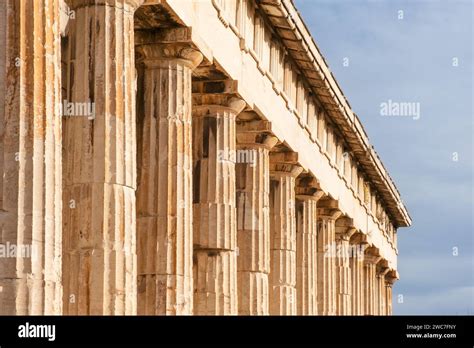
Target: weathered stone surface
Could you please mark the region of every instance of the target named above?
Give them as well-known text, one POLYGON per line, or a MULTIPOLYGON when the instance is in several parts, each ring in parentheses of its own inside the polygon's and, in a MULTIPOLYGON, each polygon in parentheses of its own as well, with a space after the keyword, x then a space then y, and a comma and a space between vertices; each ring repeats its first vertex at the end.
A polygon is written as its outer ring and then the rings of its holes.
POLYGON ((335 222, 342 212, 337 209, 337 202, 327 197, 325 197, 319 201, 317 214, 318 222, 317 254, 318 256, 317 262, 318 278, 318 314, 323 315, 336 315, 336 300, 337 296, 336 283, 336 258, 334 252, 336 244, 336 239, 335 222))
POLYGON ((60 59, 60 36, 58 12, 60 3, 56 0, 32 4, 13 0, 7 0, 0 3, 0 46, 1 50, 0 67, 1 100, 0 107, 0 166, 1 170, 0 219, 1 225, 0 244, 8 250, 15 250, 15 256, 0 255, 0 314, 40 315, 45 314, 62 314, 62 284, 61 255, 63 246, 61 228, 61 117, 57 106, 60 101, 61 84, 60 59))
POLYGON ((0 179, 0 247, 30 245, 38 258, 0 257, 0 314, 38 314, 257 315, 379 315, 392 314, 392 287, 397 275, 397 228, 407 226, 412 222, 394 185, 349 106, 291 2, 267 1, 253 7, 254 1, 207 1, 207 5, 193 6, 181 1, 107 0, 61 0, 33 1, 7 0, 0 3, 0 167, 3 174, 0 179), (79 114, 85 104, 91 106, 92 114, 79 114), (71 105, 77 114, 68 113, 71 105))
POLYGON ((237 314, 237 277, 236 260, 237 256, 235 250, 224 251, 220 250, 207 250, 197 249, 194 253, 194 295, 195 309, 194 314, 201 315, 233 315, 237 314))
POLYGON ((87 0, 67 1, 75 15, 75 20, 70 22, 68 62, 73 73, 70 82, 70 94, 67 101, 73 103, 92 103, 95 114, 64 118, 63 127, 64 156, 63 207, 63 235, 65 242, 63 250, 64 295, 64 311, 68 314, 137 314, 136 217, 135 191, 136 187, 136 129, 135 106, 135 64, 133 22, 133 12, 141 1, 112 1, 93 3, 87 0))
POLYGON ((240 315, 269 315, 269 292, 268 275, 270 271, 270 212, 269 199, 270 187, 269 164, 269 151, 277 142, 276 138, 268 135, 249 132, 250 122, 242 122, 237 127, 238 137, 237 150, 239 154, 243 154, 246 161, 236 162, 237 222, 237 229, 238 261, 237 265, 238 275, 238 307, 240 315))
POLYGON ((194 179, 193 212, 194 223, 193 227, 194 260, 195 290, 195 314, 207 315, 212 314, 237 314, 237 230, 235 172, 236 130, 236 117, 245 107, 244 101, 231 95, 225 94, 194 94, 193 99, 193 171, 194 179))
POLYGON ((272 158, 272 169, 270 173, 270 227, 271 231, 270 246, 270 302, 269 306, 271 315, 296 315, 297 309, 296 275, 297 271, 296 256, 296 225, 295 202, 295 183, 296 177, 301 173, 302 168, 285 160, 295 157, 291 154, 286 154, 276 153, 272 158))
POLYGON ((202 55, 189 46, 177 43, 167 44, 157 42, 139 46, 137 50, 141 54, 142 74, 140 90, 144 95, 139 99, 143 104, 139 117, 139 165, 140 171, 137 198, 137 212, 138 220, 137 233, 139 251, 138 256, 138 314, 191 314, 193 310, 193 285, 192 262, 193 255, 192 216, 192 124, 191 71, 202 61, 202 55))
POLYGON ((364 273, 364 258, 365 250, 368 246, 365 241, 365 235, 356 232, 350 239, 351 247, 355 250, 350 259, 350 264, 352 288, 352 308, 351 315, 365 315, 365 291, 364 286, 365 282, 364 273))
POLYGON ((390 271, 386 274, 385 278, 386 284, 386 293, 387 311, 387 315, 392 315, 392 301, 393 303, 392 295, 392 287, 395 281, 399 279, 398 273, 395 269, 390 269, 390 271))
POLYGON ((377 302, 378 306, 377 315, 386 315, 387 313, 387 296, 385 286, 385 275, 389 270, 389 268, 380 268, 382 269, 377 268, 377 282, 376 286, 378 287, 377 292, 377 302))
POLYGON ((296 256, 297 268, 296 273, 297 303, 297 315, 316 315, 318 310, 317 305, 317 206, 318 196, 308 195, 297 195, 296 200, 296 256))
POLYGON ((355 228, 352 227, 352 220, 345 217, 341 217, 336 222, 336 238, 335 242, 336 250, 336 311, 336 315, 348 315, 352 314, 352 302, 353 296, 350 263, 351 256, 352 253, 349 242, 350 238, 355 232, 355 228))
POLYGON ((378 288, 378 284, 376 276, 376 272, 377 264, 380 261, 381 257, 377 255, 378 251, 374 248, 370 247, 365 252, 364 261, 365 269, 364 267, 365 289, 365 315, 378 315, 378 305, 377 300, 378 288))

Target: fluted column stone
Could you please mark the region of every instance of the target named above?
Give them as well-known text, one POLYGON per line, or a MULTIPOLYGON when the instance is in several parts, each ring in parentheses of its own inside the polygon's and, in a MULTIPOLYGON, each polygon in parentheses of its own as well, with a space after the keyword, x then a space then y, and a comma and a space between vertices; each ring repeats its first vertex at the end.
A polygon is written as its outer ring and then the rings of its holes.
POLYGON ((193 197, 194 233, 194 284, 195 314, 202 315, 234 315, 238 313, 237 304, 238 299, 237 282, 237 235, 235 173, 235 159, 232 157, 236 150, 236 116, 242 111, 246 104, 242 99, 230 94, 194 93, 193 98, 193 165, 194 193, 193 197))
POLYGON ((318 315, 317 296, 317 204, 323 193, 319 188, 317 180, 309 175, 305 176, 301 175, 297 180, 296 194, 296 212, 297 248, 296 253, 297 271, 296 278, 297 282, 296 286, 297 290, 297 315, 318 315))
POLYGON ((382 260, 377 267, 377 281, 376 279, 378 290, 378 308, 377 315, 387 315, 387 299, 385 286, 386 286, 385 276, 390 270, 387 265, 386 260, 382 260))
POLYGON ((364 286, 365 282, 364 275, 364 254, 368 244, 366 244, 364 237, 366 236, 361 233, 357 233, 352 236, 350 240, 352 248, 354 251, 351 256, 350 261, 351 276, 352 288, 352 310, 351 315, 365 315, 364 299, 365 293, 364 286))
POLYGON ((237 222, 237 234, 238 256, 237 260, 238 282, 238 315, 269 315, 270 233, 270 205, 269 201, 270 183, 269 151, 277 143, 277 138, 262 132, 262 128, 252 126, 256 123, 261 123, 261 121, 253 122, 237 122, 237 157, 249 159, 246 161, 237 161, 236 166, 237 222))
POLYGON ((376 309, 377 284, 376 283, 376 266, 381 257, 370 253, 371 248, 368 248, 364 257, 364 268, 365 290, 365 315, 376 315, 377 310, 376 309))
POLYGON ((4 0, 0 5, 0 44, 2 56, 0 60, 1 97, 0 108, 0 191, 0 242, 4 250, 16 252, 10 256, 0 257, 0 315, 41 315, 62 314, 62 244, 61 221, 62 190, 61 167, 61 127, 60 96, 61 92, 59 6, 59 0, 33 2, 13 0, 4 0))
POLYGON ((392 294, 393 286, 394 282, 398 279, 398 275, 396 271, 392 269, 385 275, 385 285, 386 307, 386 315, 392 315, 392 311, 393 303, 392 294))
POLYGON ((296 262, 296 226, 295 203, 295 182, 296 178, 302 171, 302 167, 298 166, 295 160, 296 154, 292 153, 277 153, 271 155, 270 188, 270 227, 271 225, 270 254, 271 261, 270 270, 270 315, 296 315, 297 311, 296 282, 296 275, 297 271, 296 262))
POLYGON ((352 315, 352 284, 350 262, 353 256, 351 246, 349 241, 353 233, 355 233, 356 229, 352 227, 352 219, 340 218, 336 223, 336 294, 336 315, 352 315))
POLYGON ((337 208, 337 202, 326 197, 319 202, 317 215, 318 221, 317 255, 318 255, 317 267, 318 271, 318 315, 336 315, 336 255, 335 250, 336 243, 335 222, 341 213, 337 208))
POLYGON ((172 30, 155 35, 143 35, 137 47, 143 74, 139 88, 142 97, 139 115, 139 179, 137 200, 138 278, 138 313, 152 315, 180 315, 193 313, 193 280, 192 265, 193 261, 192 204, 192 72, 202 60, 202 54, 184 40, 180 41, 179 31, 172 30))
POLYGON ((69 103, 90 103, 93 113, 83 117, 65 117, 63 136, 64 147, 63 156, 64 163, 63 172, 64 183, 63 200, 63 228, 64 250, 63 254, 64 292, 64 308, 66 314, 116 315, 137 313, 136 211, 135 199, 136 181, 135 70, 134 35, 134 12, 143 0, 67 0, 68 4, 75 14, 69 33, 69 60, 71 74, 69 103))

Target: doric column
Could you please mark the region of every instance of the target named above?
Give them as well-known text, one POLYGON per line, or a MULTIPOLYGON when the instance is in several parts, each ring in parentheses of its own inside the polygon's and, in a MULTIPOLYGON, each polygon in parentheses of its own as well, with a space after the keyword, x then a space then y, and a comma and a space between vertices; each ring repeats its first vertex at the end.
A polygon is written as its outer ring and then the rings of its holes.
POLYGON ((138 280, 138 313, 154 315, 193 314, 192 229, 192 124, 191 120, 192 104, 192 70, 202 61, 202 55, 186 41, 186 27, 182 30, 161 31, 155 34, 146 34, 139 37, 137 51, 140 55, 143 74, 139 88, 143 99, 139 101, 142 106, 139 112, 139 182, 137 196, 138 280))
POLYGON ((296 283, 296 230, 295 207, 295 179, 302 172, 302 168, 296 164, 297 160, 297 154, 292 152, 271 153, 270 190, 270 224, 271 228, 270 251, 271 264, 270 269, 270 315, 295 315, 297 312, 296 283))
POLYGON ((239 251, 237 260, 238 282, 238 314, 243 315, 269 315, 269 282, 268 278, 270 270, 270 216, 269 197, 270 187, 269 164, 269 150, 277 143, 277 139, 266 132, 268 123, 256 120, 255 121, 237 123, 237 150, 236 157, 244 160, 237 161, 236 167, 237 219, 237 243, 239 251))
POLYGON ((318 315, 336 315, 336 255, 335 230, 335 222, 341 213, 337 208, 337 201, 325 196, 318 204, 317 218, 318 218, 317 256, 318 282, 318 315))
POLYGON ((246 105, 244 101, 231 94, 205 93, 208 88, 205 83, 196 83, 193 88, 193 169, 194 191, 193 199, 194 233, 194 313, 200 315, 232 315, 237 314, 237 248, 235 170, 236 132, 235 125, 236 115, 240 113, 246 105))
POLYGON ((385 276, 389 271, 388 264, 387 260, 382 260, 377 264, 376 275, 377 279, 376 279, 378 290, 377 314, 378 315, 386 315, 386 310, 387 302, 385 286, 385 276))
POLYGON ((297 272, 296 277, 297 299, 297 315, 317 315, 317 216, 317 202, 323 196, 323 192, 317 188, 319 188, 317 181, 313 178, 309 176, 297 178, 296 197, 296 237, 297 245, 296 254, 297 272))
POLYGON ((356 229, 352 227, 353 225, 352 219, 345 217, 341 217, 336 222, 336 301, 336 315, 352 315, 352 285, 350 264, 350 260, 352 257, 351 247, 349 241, 352 235, 355 233, 356 229))
POLYGON ((376 264, 380 261, 381 257, 377 255, 376 248, 371 247, 366 250, 364 258, 364 268, 365 290, 365 315, 376 315, 376 297, 377 293, 376 282, 376 264))
POLYGON ((353 252, 350 259, 351 278, 352 286, 352 315, 365 315, 364 298, 364 256, 365 250, 368 246, 365 235, 359 232, 354 234, 351 238, 350 241, 353 252))
POLYGON ((394 283, 398 278, 398 274, 396 270, 391 269, 385 276, 385 285, 386 307, 386 315, 392 315, 392 305, 393 301, 392 296, 392 288, 394 283))
POLYGON ((386 282, 385 285, 386 306, 386 315, 392 315, 392 286, 393 284, 389 282, 386 282))
POLYGON ((32 2, 28 1, 6 0, 0 6, 0 38, 5 39, 1 43, 0 73, 4 70, 6 78, 0 74, 0 84, 4 84, 0 105, 0 166, 1 170, 0 183, 1 192, 0 199, 0 243, 7 252, 16 253, 0 259, 0 315, 37 315, 62 313, 61 255, 62 245, 61 222, 61 116, 59 107, 61 94, 59 7, 59 0, 32 2))
POLYGON ((63 260, 65 314, 89 314, 104 315, 137 314, 136 221, 135 193, 136 187, 135 66, 134 37, 134 12, 143 0, 110 0, 106 1, 68 0, 68 4, 75 13, 75 18, 71 23, 69 56, 72 82, 69 101, 73 105, 89 105, 87 117, 68 117, 63 124, 64 155, 63 230, 64 247, 63 260))

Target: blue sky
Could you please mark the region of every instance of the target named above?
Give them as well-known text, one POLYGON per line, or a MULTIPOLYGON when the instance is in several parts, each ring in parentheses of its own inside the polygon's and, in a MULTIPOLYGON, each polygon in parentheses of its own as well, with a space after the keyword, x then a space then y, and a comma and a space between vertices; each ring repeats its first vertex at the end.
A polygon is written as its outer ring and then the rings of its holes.
POLYGON ((394 314, 474 314, 473 146, 473 4, 471 0, 448 1, 334 0, 294 0, 323 55, 354 110, 361 120, 371 141, 398 188, 413 220, 413 227, 399 229, 398 234, 400 280, 394 286, 394 314), (380 116, 380 104, 387 101, 420 103, 420 118, 380 116), (349 66, 344 66, 344 58, 348 58, 349 66))

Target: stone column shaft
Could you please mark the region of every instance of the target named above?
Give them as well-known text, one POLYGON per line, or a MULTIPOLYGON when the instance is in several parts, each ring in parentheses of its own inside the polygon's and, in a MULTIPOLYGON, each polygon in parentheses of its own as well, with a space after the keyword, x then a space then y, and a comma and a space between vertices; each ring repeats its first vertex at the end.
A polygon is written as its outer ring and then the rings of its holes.
POLYGON ((364 271, 365 295, 365 299, 364 303, 365 309, 364 311, 365 315, 373 315, 374 311, 374 287, 373 280, 375 276, 375 266, 368 263, 364 264, 364 271))
POLYGON ((271 249, 270 294, 270 315, 295 315, 297 311, 296 284, 296 227, 295 204, 295 178, 303 171, 301 167, 294 165, 289 165, 286 171, 271 171, 270 196, 270 215, 271 236, 270 245, 271 249))
POLYGON ((374 302, 373 315, 379 315, 380 308, 381 302, 380 298, 380 294, 379 277, 376 270, 375 274, 374 287, 374 302))
POLYGON ((69 102, 75 105, 88 105, 87 113, 66 118, 63 124, 64 159, 63 226, 64 245, 63 260, 65 313, 70 314, 112 315, 137 314, 136 213, 135 201, 136 179, 135 70, 134 33, 134 12, 142 1, 136 0, 116 0, 92 2, 88 0, 72 0, 67 2, 75 13, 75 18, 71 23, 69 60, 71 75, 71 90, 69 102))
POLYGON ((349 241, 350 237, 355 230, 354 228, 340 227, 336 227, 336 291, 337 295, 336 302, 336 315, 348 315, 352 314, 352 285, 350 263, 350 259, 352 258, 351 247, 349 241))
POLYGON ((251 143, 242 142, 237 144, 238 155, 250 159, 247 163, 236 163, 237 216, 237 241, 239 253, 237 266, 238 274, 238 314, 243 315, 269 315, 269 286, 270 258, 270 214, 269 199, 270 185, 269 162, 269 151, 277 141, 275 137, 263 135, 257 136, 258 140, 253 137, 255 142, 251 143))
POLYGON ((377 297, 377 308, 376 315, 385 315, 385 300, 384 277, 379 274, 378 273, 376 277, 377 297))
POLYGON ((236 129, 235 121, 236 115, 246 106, 244 101, 229 95, 221 94, 193 95, 193 165, 194 193, 193 197, 194 233, 194 286, 195 314, 202 315, 216 315, 237 314, 237 243, 235 169, 236 129))
MULTIPOLYGON (((392 304, 393 300, 392 295, 393 285, 396 280, 399 279, 398 273, 397 271, 393 269, 388 269, 390 270, 386 270, 383 272, 385 283, 385 289, 384 289, 386 309, 386 315, 392 315, 392 304)), ((387 264, 384 266, 388 266, 387 264)))
POLYGON ((392 284, 391 284, 387 282, 385 286, 386 305, 386 315, 392 315, 392 284))
POLYGON ((352 284, 352 315, 365 315, 364 298, 364 256, 365 244, 353 244, 352 247, 357 248, 350 259, 351 278, 352 284))
POLYGON ((158 41, 137 46, 138 52, 142 55, 143 73, 141 90, 143 90, 143 109, 139 115, 139 146, 140 150, 139 161, 140 174, 137 197, 138 217, 138 313, 150 315, 180 315, 193 313, 193 281, 192 264, 193 260, 192 211, 192 78, 192 70, 202 61, 202 55, 185 43, 163 44, 158 41))
POLYGON ((381 263, 380 261, 381 267, 377 269, 377 275, 378 299, 378 308, 377 315, 387 315, 387 299, 385 285, 386 281, 385 280, 385 275, 389 272, 389 268, 384 266, 389 264, 386 260, 383 260, 381 263))
POLYGON ((376 307, 377 303, 377 294, 376 271, 376 265, 380 258, 381 257, 366 254, 364 258, 365 267, 364 271, 365 285, 365 315, 376 315, 377 311, 376 307))
POLYGON ((324 210, 318 211, 318 236, 317 240, 318 258, 318 315, 336 315, 336 272, 335 237, 335 221, 340 214, 336 209, 333 214, 329 214, 324 210))
POLYGON ((297 258, 297 273, 296 277, 297 281, 297 315, 316 315, 318 310, 317 305, 317 205, 318 197, 312 196, 298 195, 296 203, 297 239, 297 248, 296 252, 297 258))
POLYGON ((14 251, 16 255, 0 258, 0 315, 37 315, 62 313, 62 283, 61 260, 62 237, 61 228, 61 118, 59 106, 61 89, 60 56, 59 0, 33 2, 9 0, 0 5, 0 25, 7 29, 2 34, 4 41, 0 43, 3 47, 1 63, 5 62, 5 79, 2 73, 0 83, 5 85, 5 93, 0 104, 0 166, 2 173, 0 180, 1 193, 0 198, 0 244, 9 252, 14 251))

